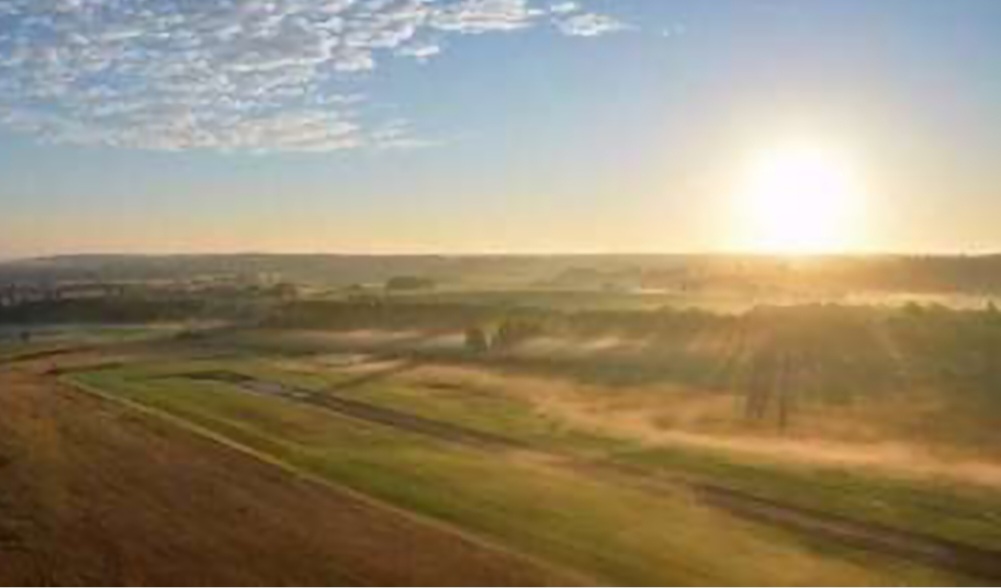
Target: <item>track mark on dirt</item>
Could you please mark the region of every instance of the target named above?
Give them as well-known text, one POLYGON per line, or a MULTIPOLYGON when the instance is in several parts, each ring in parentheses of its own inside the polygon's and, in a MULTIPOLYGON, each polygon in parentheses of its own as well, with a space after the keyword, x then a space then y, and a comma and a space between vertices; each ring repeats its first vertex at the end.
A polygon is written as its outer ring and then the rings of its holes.
POLYGON ((443 441, 493 450, 531 449, 529 445, 511 438, 458 425, 343 397, 329 392, 321 392, 254 378, 239 373, 222 371, 190 373, 172 377, 183 377, 194 380, 216 381, 234 384, 247 391, 263 395, 281 397, 318 407, 349 417, 435 438, 443 441))
POLYGON ((71 354, 88 351, 92 349, 91 347, 81 346, 67 347, 26 352, 0 359, 0 366, 14 364, 43 359, 48 359, 71 354))
POLYGON ((927 563, 959 571, 974 576, 997 581, 1001 578, 1001 552, 986 549, 870 523, 864 523, 818 511, 760 498, 715 485, 694 482, 690 485, 708 502, 720 508, 757 521, 794 531, 828 537, 835 537, 842 543, 899 557, 911 561, 927 563))

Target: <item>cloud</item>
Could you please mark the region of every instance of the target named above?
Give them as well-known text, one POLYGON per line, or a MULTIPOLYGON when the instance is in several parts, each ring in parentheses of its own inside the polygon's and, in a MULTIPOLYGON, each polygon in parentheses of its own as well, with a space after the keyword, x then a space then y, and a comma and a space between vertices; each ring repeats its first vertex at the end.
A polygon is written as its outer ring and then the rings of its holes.
POLYGON ((568 14, 580 10, 580 6, 576 2, 570 1, 553 3, 549 8, 549 11, 554 14, 568 14))
POLYGON ((353 90, 365 83, 366 75, 390 59, 432 60, 444 50, 446 37, 516 32, 551 22, 565 35, 596 36, 626 27, 612 17, 582 12, 576 3, 568 2, 541 7, 528 0, 0 0, 0 125, 53 143, 163 150, 207 149, 227 151, 329 151, 367 147, 380 148, 421 146, 428 142, 412 136, 411 125, 400 121, 379 121, 367 107, 369 100, 353 90))
POLYGON ((685 35, 688 31, 687 27, 683 24, 679 23, 675 23, 665 28, 661 31, 661 35, 666 38, 672 37, 676 37, 685 35))
POLYGON ((538 17, 545 13, 541 10, 530 6, 527 0, 467 0, 438 7, 433 13, 429 22, 436 29, 467 34, 476 34, 497 31, 510 31, 527 28, 533 25, 538 17))
POLYGON ((613 17, 594 13, 578 13, 557 21, 556 25, 562 33, 569 36, 594 37, 628 29, 628 25, 613 17))
POLYGON ((442 52, 442 48, 439 44, 431 42, 423 42, 405 45, 395 51, 399 55, 411 57, 423 63, 442 52))

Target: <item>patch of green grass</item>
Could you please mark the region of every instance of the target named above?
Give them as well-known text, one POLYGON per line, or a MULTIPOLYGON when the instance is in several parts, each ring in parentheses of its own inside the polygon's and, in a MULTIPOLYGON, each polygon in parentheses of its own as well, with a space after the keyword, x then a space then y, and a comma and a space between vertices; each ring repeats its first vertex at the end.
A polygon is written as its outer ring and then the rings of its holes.
POLYGON ((528 404, 508 396, 465 390, 458 388, 445 391, 433 389, 426 385, 393 383, 383 384, 379 383, 349 392, 359 398, 385 407, 397 407, 408 412, 434 419, 457 423, 475 429, 495 433, 540 447, 571 450, 580 453, 605 453, 623 447, 627 442, 589 433, 569 426, 563 421, 537 412, 528 404))
POLYGON ((534 410, 530 403, 503 393, 463 383, 453 385, 435 381, 408 381, 390 375, 357 385, 349 384, 359 374, 330 368, 308 373, 292 371, 259 361, 231 367, 237 372, 258 378, 315 391, 333 390, 336 395, 418 415, 427 418, 459 424, 470 428, 499 435, 541 447, 571 450, 581 453, 606 453, 631 447, 630 442, 596 434, 568 426, 565 422, 534 410))
POLYGON ((148 341, 168 337, 176 334, 180 327, 172 325, 62 325, 51 326, 40 326, 10 327, 0 327, 0 334, 5 337, 0 339, 0 361, 16 360, 20 356, 41 352, 50 351, 77 346, 83 346, 148 341), (31 338, 26 342, 19 341, 21 332, 28 332, 31 338))
POLYGON ((868 556, 861 561, 813 551, 789 535, 740 521, 701 506, 685 494, 657 495, 622 486, 593 474, 580 473, 524 457, 466 449, 387 427, 360 422, 280 398, 248 394, 229 384, 174 378, 148 378, 151 373, 169 373, 168 366, 141 366, 74 375, 76 381, 185 420, 234 442, 303 470, 403 507, 498 540, 519 550, 594 576, 597 582, 632 584, 884 584, 956 583, 957 577, 868 556))
MULTIPOLYGON (((722 452, 685 447, 645 448, 632 441, 575 429, 558 420, 533 411, 529 404, 512 396, 467 385, 436 386, 431 382, 409 382, 391 376, 358 386, 339 388, 337 394, 388 408, 506 436, 534 446, 627 463, 670 474, 680 473, 763 498, 777 500, 805 508, 843 515, 855 520, 878 523, 902 530, 922 533, 983 547, 1001 549, 1001 497, 994 491, 973 486, 888 477, 868 470, 799 466, 756 460, 722 452)), ((262 379, 315 390, 336 386, 358 375, 330 368, 312 372, 294 371, 262 358, 241 360, 179 363, 171 373, 205 370, 228 370, 262 379)), ((135 373, 141 378, 161 368, 147 368, 135 373)), ((207 383, 190 381, 186 386, 197 387, 207 383)))
MULTIPOLYGON (((288 364, 281 358, 262 356, 240 356, 221 359, 178 360, 165 363, 157 362, 124 368, 123 373, 136 380, 176 377, 179 382, 189 376, 203 372, 230 372, 261 380, 317 392, 332 391, 336 395, 437 420, 445 421, 544 447, 572 450, 583 453, 601 454, 633 447, 631 442, 595 434, 568 426, 565 422, 535 411, 529 403, 511 396, 462 384, 443 386, 439 383, 405 381, 391 375, 356 385, 351 383, 360 376, 360 372, 313 364, 296 369, 296 363, 288 364)), ((190 387, 199 387, 206 383, 188 378, 190 387)))
POLYGON ((715 451, 673 447, 664 447, 616 454, 616 460, 658 471, 687 474, 763 498, 777 500, 804 508, 842 515, 855 520, 874 522, 902 530, 926 534, 986 548, 1001 549, 1001 494, 992 489, 954 483, 889 477, 865 470, 851 470, 827 466, 808 467, 742 459, 715 451))
POLYGON ((655 470, 685 473, 760 497, 789 502, 801 507, 844 515, 852 519, 879 523, 903 530, 917 532, 983 547, 1001 549, 1001 494, 991 489, 964 484, 892 477, 863 469, 784 465, 710 451, 681 447, 640 449, 635 442, 569 428, 557 418, 542 416, 525 403, 508 396, 480 392, 458 386, 442 391, 415 384, 390 381, 376 383, 344 391, 369 402, 512 437, 535 445, 622 461, 655 470))

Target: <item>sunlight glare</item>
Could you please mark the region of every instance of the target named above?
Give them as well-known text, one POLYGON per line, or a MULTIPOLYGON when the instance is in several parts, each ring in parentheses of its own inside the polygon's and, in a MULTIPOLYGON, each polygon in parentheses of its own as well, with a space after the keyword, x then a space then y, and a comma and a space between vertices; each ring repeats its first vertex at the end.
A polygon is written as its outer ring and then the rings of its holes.
POLYGON ((829 151, 810 146, 797 145, 762 152, 752 159, 743 188, 739 192, 741 220, 745 242, 741 248, 760 253, 797 254, 837 253, 856 247, 863 199, 853 167, 847 159, 829 151))

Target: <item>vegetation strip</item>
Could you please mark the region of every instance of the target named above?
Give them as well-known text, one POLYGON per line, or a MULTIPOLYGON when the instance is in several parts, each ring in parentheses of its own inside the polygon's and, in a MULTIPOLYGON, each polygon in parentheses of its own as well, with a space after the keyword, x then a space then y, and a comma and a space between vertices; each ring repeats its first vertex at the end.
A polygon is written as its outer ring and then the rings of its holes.
POLYGON ((328 391, 322 392, 227 371, 206 371, 169 376, 229 383, 255 394, 277 396, 333 411, 341 415, 432 437, 439 440, 491 450, 514 450, 529 451, 564 467, 613 475, 655 492, 671 492, 683 487, 693 491, 706 503, 747 519, 792 531, 818 536, 853 547, 864 548, 916 562, 935 565, 980 577, 1001 580, 1001 552, 981 548, 919 533, 904 531, 876 523, 858 521, 841 516, 769 500, 691 476, 657 474, 640 467, 608 461, 583 459, 568 452, 538 447, 510 438, 338 396, 328 391))
POLYGON ((330 410, 342 415, 420 434, 455 443, 477 446, 488 449, 529 449, 528 445, 518 440, 408 413, 338 396, 331 393, 323 393, 303 388, 291 387, 281 383, 261 380, 233 372, 216 372, 187 373, 183 377, 196 380, 220 381, 239 385, 242 389, 259 394, 279 396, 330 410))
POLYGON ((248 446, 191 421, 154 407, 107 392, 99 388, 70 377, 58 381, 66 382, 74 389, 105 401, 117 404, 144 415, 160 420, 277 468, 297 478, 350 496, 365 503, 394 513, 426 526, 456 535, 483 548, 510 555, 523 560, 543 570, 549 570, 563 578, 569 578, 576 585, 589 585, 608 584, 605 580, 581 572, 518 550, 511 547, 436 518, 403 508, 350 487, 338 483, 326 477, 296 466, 267 453, 248 446))
POLYGON ((833 537, 847 544, 877 551, 911 560, 938 565, 975 576, 996 581, 1001 579, 1001 552, 991 550, 917 533, 904 531, 873 523, 864 523, 810 509, 806 509, 756 497, 717 485, 693 483, 692 487, 710 503, 735 514, 791 530, 833 537))

